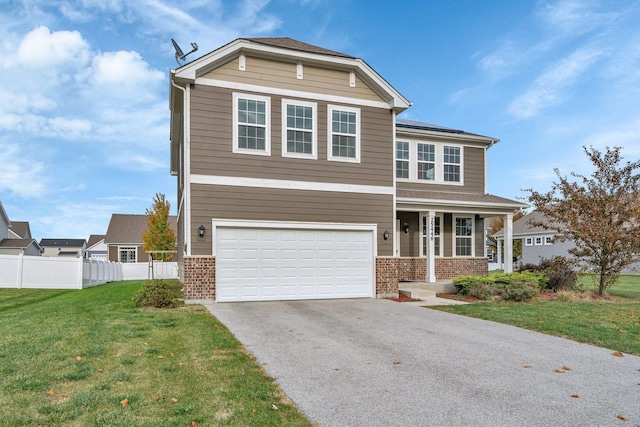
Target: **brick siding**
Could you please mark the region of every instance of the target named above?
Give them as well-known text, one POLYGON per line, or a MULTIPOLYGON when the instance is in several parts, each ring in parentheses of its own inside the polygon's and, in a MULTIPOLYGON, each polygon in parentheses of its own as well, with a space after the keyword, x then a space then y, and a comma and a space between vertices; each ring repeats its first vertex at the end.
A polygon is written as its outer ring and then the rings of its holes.
POLYGON ((488 273, 488 258, 435 258, 435 275, 438 280, 450 279, 458 276, 467 275, 486 276, 488 273))
POLYGON ((215 300, 216 286, 215 280, 216 276, 216 258, 212 256, 184 256, 183 276, 184 300, 215 300))
POLYGON ((399 281, 403 280, 410 281, 414 280, 419 281, 424 281, 426 277, 426 258, 394 257, 378 257, 376 260, 376 297, 380 298, 391 297, 397 297, 399 281))

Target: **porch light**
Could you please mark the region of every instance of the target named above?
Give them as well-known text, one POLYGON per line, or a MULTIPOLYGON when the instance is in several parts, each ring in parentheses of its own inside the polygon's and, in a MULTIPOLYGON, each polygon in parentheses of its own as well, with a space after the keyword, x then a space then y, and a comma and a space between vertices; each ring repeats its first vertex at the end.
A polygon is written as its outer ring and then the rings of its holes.
POLYGON ((200 238, 203 238, 205 234, 206 229, 205 228, 203 225, 200 225, 198 229, 198 234, 200 238))
POLYGON ((408 234, 410 230, 410 228, 408 224, 409 223, 404 223, 403 225, 403 229, 405 234, 408 234))
POLYGON ((388 229, 385 229, 384 233, 383 231, 383 238, 385 241, 388 240, 389 236, 389 232, 388 229))

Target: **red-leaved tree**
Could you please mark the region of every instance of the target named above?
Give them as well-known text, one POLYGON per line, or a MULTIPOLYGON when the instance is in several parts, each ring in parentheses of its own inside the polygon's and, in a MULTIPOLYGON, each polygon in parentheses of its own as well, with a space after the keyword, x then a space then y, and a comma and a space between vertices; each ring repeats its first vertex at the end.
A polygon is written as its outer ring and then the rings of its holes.
POLYGON ((622 270, 640 259, 640 175, 636 172, 640 167, 640 161, 622 163, 621 147, 608 148, 604 154, 592 147, 583 147, 586 154, 596 170, 588 177, 575 173, 571 173, 572 179, 561 175, 558 169, 553 169, 559 181, 553 183, 550 192, 542 193, 529 189, 530 195, 528 199, 536 209, 544 214, 548 222, 536 222, 531 225, 556 230, 560 233, 559 240, 572 240, 576 246, 568 251, 574 256, 574 262, 598 275, 598 294, 603 295, 607 288, 616 282, 622 270))

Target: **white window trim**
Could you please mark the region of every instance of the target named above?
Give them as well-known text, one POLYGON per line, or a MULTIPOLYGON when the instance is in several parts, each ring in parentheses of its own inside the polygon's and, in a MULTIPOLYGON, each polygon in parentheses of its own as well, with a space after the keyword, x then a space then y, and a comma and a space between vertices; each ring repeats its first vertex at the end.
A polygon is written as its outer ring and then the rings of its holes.
POLYGON ((544 245, 553 245, 553 236, 545 236, 544 239, 544 245))
POLYGON ((282 156, 284 157, 308 159, 317 159, 318 145, 317 138, 318 140, 317 115, 317 103, 312 102, 288 99, 282 98, 282 156), (292 105, 303 106, 312 108, 312 152, 311 154, 288 152, 287 141, 287 105, 292 105))
MULTIPOLYGON (((444 225, 444 220, 442 214, 434 215, 434 218, 438 218, 440 223, 440 235, 435 237, 439 237, 440 239, 439 252, 433 255, 436 257, 442 257, 443 249, 443 243, 444 235, 443 231, 444 225)), ((428 255, 424 253, 424 237, 428 238, 429 236, 422 233, 423 231, 424 218, 428 218, 428 214, 421 215, 422 218, 420 223, 421 231, 420 254, 421 257, 428 255)))
POLYGON ((539 236, 534 238, 534 244, 535 246, 539 246, 543 245, 543 238, 539 236))
MULTIPOLYGON (((435 143, 429 142, 418 142, 415 144, 415 148, 416 160, 415 158, 416 166, 416 173, 415 177, 418 182, 431 182, 437 180, 437 147, 435 143), (418 148, 420 144, 425 145, 429 145, 434 147, 434 160, 430 161, 420 160, 418 154, 418 148), (421 163, 430 164, 434 164, 434 179, 420 179, 418 171, 419 170, 418 165, 421 163)), ((411 147, 410 150, 411 153, 411 147)))
POLYGON ((118 262, 122 263, 122 259, 121 255, 123 250, 133 250, 135 255, 135 260, 132 262, 137 264, 138 260, 138 247, 136 246, 118 246, 118 262))
MULTIPOLYGON (((420 183, 431 185, 439 185, 464 186, 464 145, 452 143, 426 140, 417 140, 409 138, 397 138, 397 142, 409 142, 409 178, 396 178, 397 181, 405 182, 420 183), (424 144, 435 145, 435 180, 426 180, 418 179, 418 144, 424 144), (444 146, 455 147, 460 148, 460 182, 448 181, 444 181, 444 146)), ((396 176, 395 163, 394 164, 394 177, 396 176)))
POLYGON ((361 139, 361 112, 360 108, 351 107, 329 104, 327 107, 327 160, 332 161, 336 161, 356 163, 360 163, 361 139), (332 143, 333 139, 332 118, 332 112, 335 110, 340 111, 353 112, 356 116, 356 129, 355 140, 356 144, 355 151, 355 158, 333 156, 332 143))
POLYGON ((233 128, 232 132, 233 144, 233 153, 244 154, 260 155, 271 156, 271 101, 270 97, 260 96, 261 95, 247 94, 234 92, 232 96, 233 100, 233 128), (265 102, 265 149, 261 150, 245 149, 238 146, 238 99, 244 99, 265 102))
POLYGON ((460 145, 454 144, 444 143, 446 144, 442 144, 442 156, 441 160, 442 170, 442 182, 446 184, 453 185, 460 185, 464 183, 463 165, 464 160, 463 155, 464 151, 464 147, 460 145), (444 146, 449 147, 458 148, 460 155, 460 164, 452 163, 446 163, 446 165, 458 165, 460 170, 459 177, 459 181, 444 181, 444 164, 445 166, 444 157, 444 146))
POLYGON ((525 238, 525 246, 533 246, 533 239, 532 237, 529 237, 525 238))
POLYGON ((459 258, 471 258, 475 257, 475 221, 474 216, 464 215, 453 215, 452 220, 452 228, 451 232, 452 236, 452 257, 459 258), (472 231, 471 236, 456 236, 456 218, 470 218, 472 222, 471 232, 472 231), (471 255, 456 255, 456 237, 463 237, 471 239, 471 255))
POLYGON ((397 162, 399 161, 406 162, 408 166, 409 166, 407 171, 410 178, 411 159, 410 161, 411 156, 410 151, 411 153, 411 144, 407 141, 403 141, 397 140, 396 142, 395 140, 394 161, 394 175, 396 179, 403 180, 407 180, 407 178, 398 178, 397 175, 397 162), (398 158, 398 144, 401 144, 400 143, 404 144, 408 144, 408 150, 409 158, 405 159, 402 159, 398 158))

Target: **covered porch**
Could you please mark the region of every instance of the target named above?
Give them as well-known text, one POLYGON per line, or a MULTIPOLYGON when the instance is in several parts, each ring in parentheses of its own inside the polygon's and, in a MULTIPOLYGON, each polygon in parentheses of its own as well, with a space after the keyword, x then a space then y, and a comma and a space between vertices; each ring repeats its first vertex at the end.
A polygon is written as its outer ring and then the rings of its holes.
POLYGON ((527 205, 488 194, 447 193, 431 191, 398 191, 396 206, 396 223, 394 251, 398 264, 398 281, 423 281, 429 283, 435 283, 463 275, 488 275, 487 240, 487 232, 484 219, 503 215, 505 224, 504 265, 505 272, 513 272, 513 262, 512 227, 514 213, 527 205))

